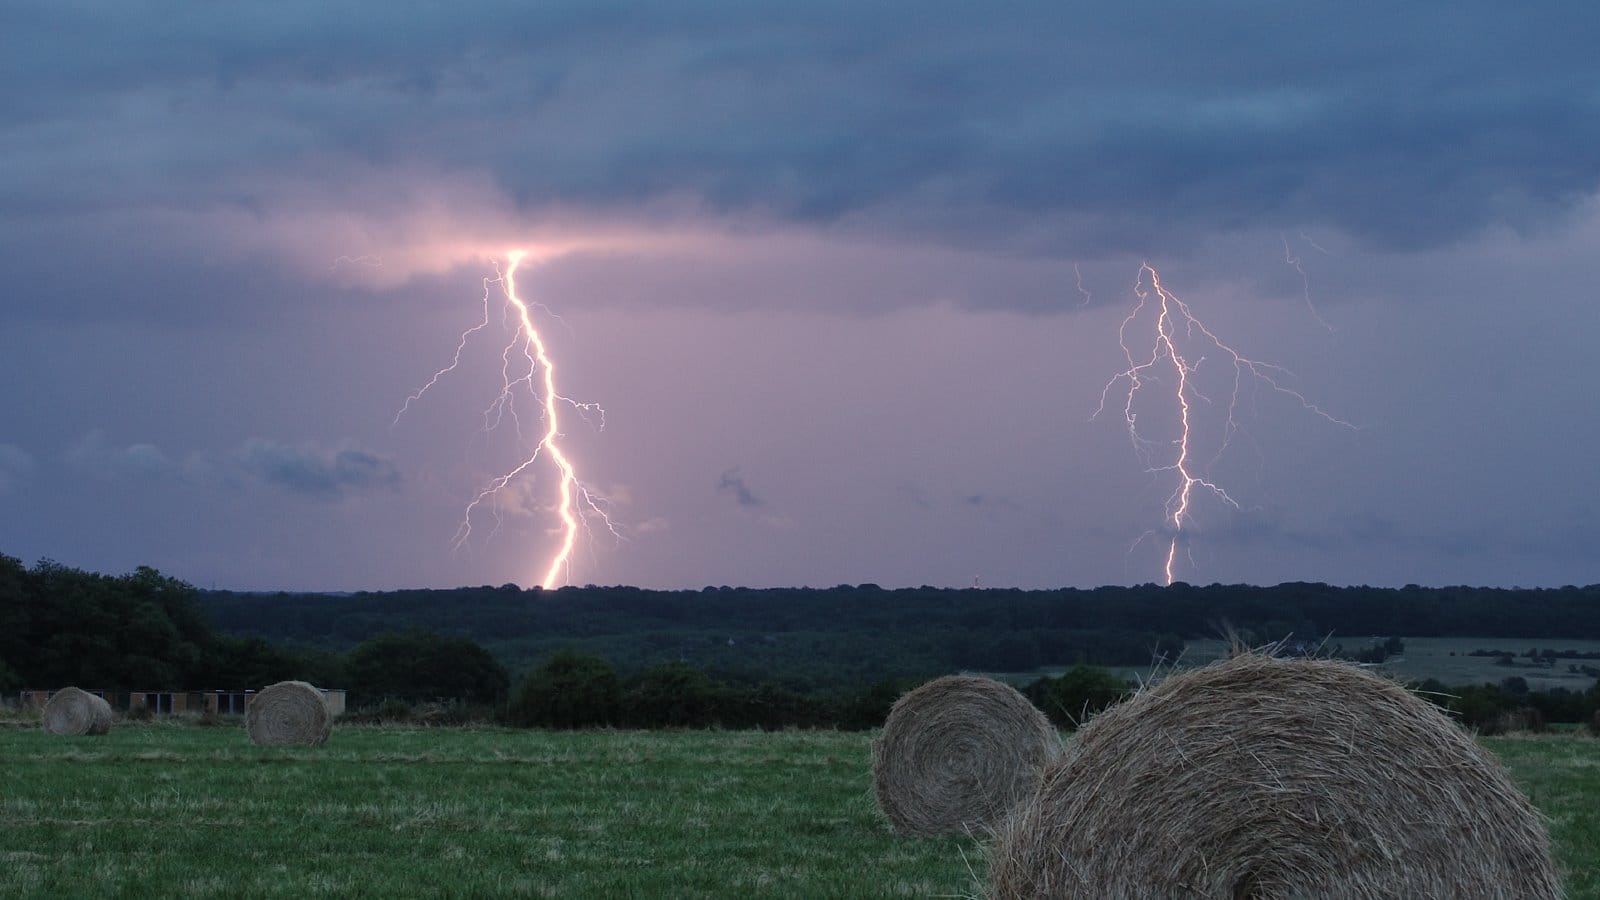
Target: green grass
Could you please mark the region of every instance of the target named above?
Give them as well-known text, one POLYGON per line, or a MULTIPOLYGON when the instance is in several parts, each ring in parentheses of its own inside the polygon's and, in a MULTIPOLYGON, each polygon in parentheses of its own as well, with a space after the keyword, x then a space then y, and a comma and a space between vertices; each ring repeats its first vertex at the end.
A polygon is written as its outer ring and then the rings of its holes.
POLYGON ((860 897, 957 895, 974 889, 963 855, 974 845, 963 839, 910 841, 893 838, 878 816, 870 791, 869 735, 825 732, 598 732, 571 734, 492 730, 342 728, 324 749, 269 749, 250 746, 241 729, 122 725, 103 738, 52 738, 38 730, 0 730, 0 896, 408 896, 721 897, 750 895, 860 897))
MULTIPOLYGON (((497 730, 340 728, 325 748, 268 749, 250 746, 240 728, 121 724, 104 738, 52 738, 35 727, 0 728, 0 897, 564 896, 573 897, 813 896, 821 897, 960 896, 975 893, 982 870, 981 847, 971 839, 914 840, 894 838, 878 815, 870 792, 870 734, 822 732, 597 732, 570 734, 497 730)), ((1600 740, 1568 737, 1487 740, 1550 818, 1573 898, 1600 896, 1600 740)))
POLYGON ((1547 817, 1557 857, 1564 873, 1568 898, 1600 898, 1600 740, 1582 735, 1560 735, 1484 738, 1481 742, 1503 761, 1530 799, 1547 817))

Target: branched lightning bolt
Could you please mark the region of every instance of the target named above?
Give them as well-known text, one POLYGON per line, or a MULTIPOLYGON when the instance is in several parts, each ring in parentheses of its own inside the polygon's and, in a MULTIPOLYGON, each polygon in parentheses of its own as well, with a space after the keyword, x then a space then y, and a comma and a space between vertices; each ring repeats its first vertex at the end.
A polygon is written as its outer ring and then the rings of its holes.
MULTIPOLYGON (((408 397, 394 419, 396 424, 414 402, 460 365, 462 354, 472 335, 490 325, 490 297, 497 286, 505 299, 505 318, 514 335, 501 351, 501 389, 484 412, 484 431, 498 427, 508 415, 512 419, 519 438, 523 438, 522 423, 516 408, 516 398, 524 390, 537 401, 543 430, 528 455, 512 468, 494 477, 466 506, 452 545, 459 549, 472 536, 474 512, 523 475, 543 457, 547 457, 558 475, 555 511, 559 521, 559 542, 539 583, 546 588, 565 583, 580 527, 586 527, 589 514, 598 517, 612 535, 621 538, 603 507, 603 500, 580 481, 573 460, 561 446, 560 407, 566 403, 581 413, 596 413, 604 428, 604 411, 597 404, 576 402, 560 394, 556 387, 556 368, 541 333, 534 321, 531 306, 518 293, 514 274, 527 253, 518 250, 509 255, 506 270, 484 279, 483 320, 461 334, 451 363, 435 373, 428 382, 408 397)), ((495 512, 497 530, 500 518, 495 512)))
POLYGON ((1090 305, 1093 300, 1092 294, 1084 285, 1081 271, 1078 264, 1074 263, 1073 268, 1077 290, 1083 298, 1078 307, 1082 309, 1090 305))
POLYGON ((1114 387, 1125 380, 1128 388, 1121 407, 1132 447, 1151 473, 1173 473, 1177 482, 1165 505, 1164 525, 1170 536, 1164 567, 1165 582, 1172 583, 1184 529, 1190 520, 1197 489, 1238 510, 1239 504, 1223 487, 1206 477, 1194 457, 1192 417, 1196 404, 1212 402, 1196 386, 1194 377, 1207 356, 1186 357, 1182 347, 1194 343, 1218 352, 1234 371, 1221 440, 1212 463, 1226 451, 1239 429, 1237 414, 1241 391, 1247 383, 1262 384, 1295 400, 1304 409, 1333 424, 1354 430, 1355 426, 1326 412, 1282 381, 1290 375, 1284 368, 1247 358, 1222 341, 1199 320, 1185 302, 1162 286, 1159 273, 1147 263, 1141 265, 1133 290, 1138 302, 1119 327, 1119 342, 1129 366, 1106 383, 1094 419, 1104 411, 1114 387), (1142 389, 1170 371, 1173 398, 1178 410, 1178 437, 1169 444, 1170 461, 1156 458, 1164 443, 1143 437, 1137 425, 1136 399, 1142 389), (1129 343, 1129 332, 1153 308, 1155 317, 1153 343, 1148 358, 1140 362, 1129 343))
MULTIPOLYGON (((1334 331, 1333 327, 1321 317, 1311 297, 1310 281, 1309 276, 1303 267, 1302 260, 1294 253, 1286 236, 1280 232, 1280 237, 1283 243, 1285 259, 1285 263, 1295 269, 1301 275, 1303 290, 1303 299, 1308 310, 1317 323, 1330 332, 1334 331)), ((1302 232, 1299 236, 1313 247, 1324 253, 1328 252, 1302 232)))
POLYGON ((374 255, 345 255, 336 258, 330 266, 330 270, 336 270, 342 265, 359 265, 377 269, 383 265, 381 257, 374 255))
POLYGON ((471 336, 489 325, 490 319, 490 297, 493 286, 503 284, 503 279, 498 276, 494 278, 484 277, 482 296, 483 318, 481 322, 465 331, 461 335, 450 364, 437 372, 419 389, 407 397, 402 406, 397 412, 391 424, 391 430, 395 427, 413 403, 419 400, 446 375, 454 371, 459 367, 462 354, 471 336))

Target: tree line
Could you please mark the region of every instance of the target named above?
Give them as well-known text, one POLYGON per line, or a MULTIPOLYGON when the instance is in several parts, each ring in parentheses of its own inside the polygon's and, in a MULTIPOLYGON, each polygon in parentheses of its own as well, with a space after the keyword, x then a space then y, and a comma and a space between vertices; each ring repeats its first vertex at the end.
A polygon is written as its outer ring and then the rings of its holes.
MULTIPOLYGON (((744 687, 723 683, 682 662, 661 663, 625 680, 606 659, 566 648, 556 653, 529 672, 514 689, 503 719, 512 725, 564 729, 599 727, 651 728, 674 727, 776 728, 797 727, 867 729, 881 726, 896 699, 923 679, 888 679, 853 690, 807 693, 768 683, 744 687)), ((1412 688, 1463 725, 1487 733, 1528 727, 1532 723, 1588 723, 1600 709, 1600 683, 1585 692, 1558 687, 1543 691, 1531 690, 1524 679, 1513 677, 1494 683, 1450 686, 1431 679, 1412 688)), ((1060 728, 1071 729, 1134 693, 1135 686, 1104 669, 1079 665, 1056 676, 1039 676, 1021 685, 1019 690, 1060 728)))
POLYGON ((0 691, 72 685, 154 691, 255 689, 280 680, 301 679, 327 686, 342 686, 352 678, 380 695, 400 682, 395 670, 406 667, 405 684, 431 694, 491 703, 504 696, 509 679, 497 661, 477 643, 463 638, 412 633, 382 636, 344 653, 309 645, 297 646, 270 641, 258 635, 226 634, 214 629, 194 587, 146 566, 118 577, 77 570, 45 559, 30 568, 0 553, 0 691))
MULTIPOLYGON (((1097 665, 1143 665, 1182 650, 1184 628, 1227 621, 1250 642, 1291 631, 1288 619, 1322 603, 1329 590, 1354 602, 1349 622, 1371 625, 1373 595, 1401 608, 1396 620, 1413 619, 1452 594, 1410 589, 1382 592, 1289 584, 1275 589, 1155 587, 1076 592, 884 590, 868 585, 821 590, 668 592, 597 588, 529 592, 511 587, 357 595, 253 595, 206 592, 147 567, 111 577, 43 561, 30 568, 0 553, 0 691, 69 685, 143 690, 242 690, 293 678, 347 689, 357 714, 403 716, 420 707, 454 710, 453 715, 548 727, 875 727, 901 693, 934 675, 963 670, 1028 671, 1044 663, 1073 666, 1060 676, 1029 679, 1021 689, 1054 720, 1067 727, 1122 697, 1131 688, 1097 665), (1127 603, 1146 618, 1140 631, 1128 609, 1106 610, 1084 598, 1127 603), (489 643, 472 636, 491 622, 507 629, 489 643), (1273 597, 1300 597, 1299 604, 1255 610, 1273 597), (446 612, 453 629, 431 627, 446 612)), ((1428 682, 1421 689, 1471 726, 1490 727, 1508 712, 1531 707, 1549 722, 1578 721, 1594 716, 1599 691, 1529 691, 1525 679, 1510 677, 1497 684, 1452 687, 1428 682)), ((1510 604, 1492 614, 1505 626, 1520 609, 1520 629, 1552 621, 1586 621, 1600 603, 1591 587, 1548 592, 1466 591, 1461 619, 1470 620, 1485 597, 1510 604)), ((1404 644, 1394 637, 1355 653, 1356 658, 1401 651, 1404 644)))
POLYGON ((775 679, 820 687, 961 670, 1026 672, 1044 665, 1143 666, 1173 653, 1188 639, 1218 637, 1228 627, 1259 643, 1291 635, 1314 640, 1333 635, 1477 636, 1600 639, 1600 586, 1532 590, 1410 586, 1396 589, 1291 583, 1268 587, 1173 584, 1079 590, 949 589, 927 587, 887 590, 868 583, 817 589, 710 587, 695 591, 663 591, 626 587, 569 587, 548 591, 507 586, 340 594, 201 592, 201 602, 220 631, 342 651, 380 633, 418 628, 475 639, 514 670, 525 671, 560 648, 571 647, 617 661, 628 675, 662 662, 682 661, 735 684, 775 679))

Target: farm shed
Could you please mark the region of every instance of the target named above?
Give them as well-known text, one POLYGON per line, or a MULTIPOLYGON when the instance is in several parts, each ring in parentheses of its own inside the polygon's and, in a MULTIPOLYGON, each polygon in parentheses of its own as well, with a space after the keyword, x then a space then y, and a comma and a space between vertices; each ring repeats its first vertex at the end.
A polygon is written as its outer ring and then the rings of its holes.
MULTIPOLYGON (((224 715, 243 715, 254 690, 232 691, 109 691, 102 689, 91 689, 86 691, 106 699, 115 710, 147 709, 154 713, 163 715, 206 712, 224 715)), ((346 690, 320 689, 330 715, 336 717, 344 713, 346 705, 346 690)), ((36 689, 19 691, 20 706, 42 708, 54 691, 36 689)))

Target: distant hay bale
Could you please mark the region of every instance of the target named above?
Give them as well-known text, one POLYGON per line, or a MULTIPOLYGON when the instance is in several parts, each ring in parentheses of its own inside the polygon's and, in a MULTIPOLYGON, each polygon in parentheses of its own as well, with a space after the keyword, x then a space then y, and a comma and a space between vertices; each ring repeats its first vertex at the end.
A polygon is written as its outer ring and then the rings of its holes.
POLYGON ((928 835, 986 829, 999 821, 1016 803, 1036 789, 1042 768, 1059 750, 1059 736, 1046 717, 1017 690, 990 678, 946 675, 904 694, 893 706, 882 731, 873 744, 873 776, 878 803, 897 834, 928 835))
POLYGON ((1395 897, 1558 898, 1562 892, 1543 821, 1495 759, 1432 705, 1389 681, 1341 662, 1246 654, 1173 676, 1091 720, 1043 776, 1041 788, 1007 820, 989 851, 989 898, 1162 898, 1395 897))
POLYGON ((68 736, 103 735, 109 732, 112 722, 112 711, 108 702, 103 698, 74 687, 67 687, 52 693, 41 712, 44 729, 51 734, 68 736))
POLYGON ((331 733, 331 718, 321 692, 310 684, 299 681, 284 681, 263 688, 248 703, 245 715, 245 726, 252 742, 258 745, 322 745, 331 733))

